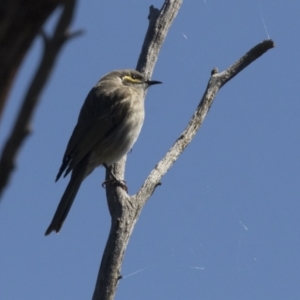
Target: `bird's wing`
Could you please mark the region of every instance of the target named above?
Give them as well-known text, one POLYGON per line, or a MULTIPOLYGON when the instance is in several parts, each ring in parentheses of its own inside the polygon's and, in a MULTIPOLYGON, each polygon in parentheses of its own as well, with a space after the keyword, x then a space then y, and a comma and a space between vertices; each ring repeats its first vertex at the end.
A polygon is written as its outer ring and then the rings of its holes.
POLYGON ((97 88, 93 88, 88 95, 80 112, 77 124, 74 129, 70 139, 64 156, 63 161, 56 180, 58 180, 62 173, 66 170, 65 176, 98 144, 108 136, 114 132, 126 116, 130 105, 130 94, 127 89, 123 89, 119 88, 114 90, 110 90, 110 93, 105 93, 99 94, 97 88))

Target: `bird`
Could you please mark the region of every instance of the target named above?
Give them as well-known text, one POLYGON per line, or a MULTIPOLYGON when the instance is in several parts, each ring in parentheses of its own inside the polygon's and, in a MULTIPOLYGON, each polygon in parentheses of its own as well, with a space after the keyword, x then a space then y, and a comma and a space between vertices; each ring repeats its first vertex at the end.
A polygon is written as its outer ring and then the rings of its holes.
POLYGON ((143 124, 145 114, 144 105, 145 91, 149 86, 162 83, 163 82, 148 79, 141 73, 132 69, 127 69, 123 70, 115 70, 103 76, 93 88, 89 92, 80 111, 77 123, 67 145, 63 158, 61 166, 56 177, 56 181, 63 175, 64 178, 71 172, 70 180, 61 199, 51 222, 44 235, 48 235, 52 232, 59 232, 69 212, 81 184, 86 177, 92 173, 95 168, 102 165, 109 171, 111 179, 126 189, 124 182, 120 180, 111 172, 109 167, 120 160, 130 150, 131 150, 139 135, 143 124))

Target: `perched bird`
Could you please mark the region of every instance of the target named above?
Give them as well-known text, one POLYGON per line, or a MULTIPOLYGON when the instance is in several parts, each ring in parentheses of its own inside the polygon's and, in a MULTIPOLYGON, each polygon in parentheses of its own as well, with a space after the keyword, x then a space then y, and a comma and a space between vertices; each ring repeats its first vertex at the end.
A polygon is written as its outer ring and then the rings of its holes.
MULTIPOLYGON (((158 84, 162 82, 147 80, 142 74, 135 70, 127 70, 117 70, 107 74, 101 78, 94 88, 88 94, 82 107, 75 127, 68 143, 56 180, 57 181, 64 172, 64 177, 72 171, 71 178, 67 187, 61 199, 51 223, 45 233, 46 236, 53 231, 59 232, 64 222, 82 182, 96 167, 103 165, 106 169, 114 163, 118 161, 130 150, 137 139, 144 121, 144 102, 145 90, 151 85, 158 84)), ((112 179, 118 182, 117 178, 110 172, 112 179)))

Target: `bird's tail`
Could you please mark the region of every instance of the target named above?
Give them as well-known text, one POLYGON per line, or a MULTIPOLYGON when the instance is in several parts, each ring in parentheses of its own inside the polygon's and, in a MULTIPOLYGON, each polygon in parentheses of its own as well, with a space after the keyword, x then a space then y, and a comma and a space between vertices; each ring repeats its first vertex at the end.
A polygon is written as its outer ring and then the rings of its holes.
POLYGON ((70 181, 61 199, 53 218, 48 228, 45 233, 45 235, 49 235, 52 231, 59 232, 63 224, 64 220, 65 220, 72 205, 76 195, 80 187, 81 183, 84 179, 86 174, 85 173, 85 168, 78 168, 78 167, 73 170, 70 181))

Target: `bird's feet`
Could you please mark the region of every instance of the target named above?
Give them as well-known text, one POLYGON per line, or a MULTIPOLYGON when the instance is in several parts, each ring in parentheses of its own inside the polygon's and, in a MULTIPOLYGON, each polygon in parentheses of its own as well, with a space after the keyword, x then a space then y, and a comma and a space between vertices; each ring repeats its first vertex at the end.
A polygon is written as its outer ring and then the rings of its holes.
POLYGON ((126 184, 126 181, 124 180, 112 179, 108 179, 110 180, 106 180, 102 183, 102 187, 105 188, 107 184, 115 184, 121 187, 122 188, 128 193, 128 188, 126 184))
POLYGON ((108 173, 110 174, 111 179, 105 180, 102 184, 103 189, 107 184, 115 184, 119 186, 125 190, 128 194, 128 188, 125 180, 122 180, 118 179, 112 171, 111 168, 106 165, 106 163, 103 163, 103 165, 108 173))

